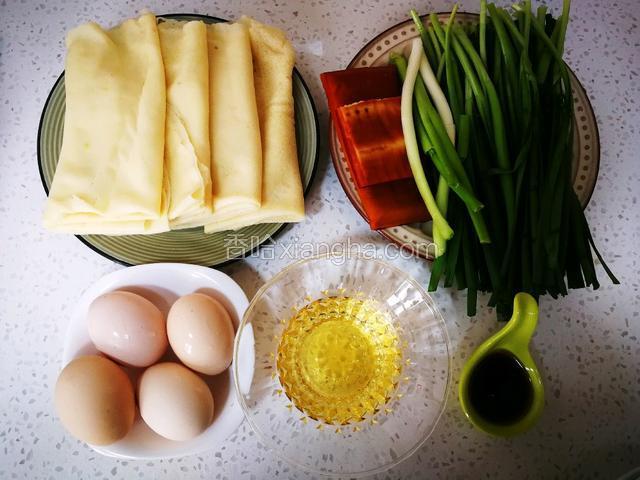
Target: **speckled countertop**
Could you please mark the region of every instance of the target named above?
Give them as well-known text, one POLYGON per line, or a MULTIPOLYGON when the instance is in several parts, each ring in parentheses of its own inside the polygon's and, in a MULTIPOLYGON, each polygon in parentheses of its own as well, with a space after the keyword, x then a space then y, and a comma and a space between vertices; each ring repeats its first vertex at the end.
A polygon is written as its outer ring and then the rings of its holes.
MULTIPOLYGON (((175 460, 147 462, 121 461, 103 457, 66 434, 54 415, 51 399, 70 309, 85 288, 106 273, 122 268, 97 255, 71 236, 53 236, 42 230, 40 218, 44 197, 36 162, 36 139, 39 117, 48 92, 63 67, 65 31, 91 19, 111 26, 146 6, 157 13, 195 12, 230 18, 247 14, 287 30, 299 53, 298 66, 309 84, 320 112, 321 136, 326 137, 327 112, 318 77, 320 72, 344 67, 360 47, 379 32, 405 19, 410 6, 425 11, 449 11, 452 2, 399 0, 392 2, 315 0, 310 2, 222 1, 50 1, 0 0, 0 383, 0 478, 76 478, 214 478, 248 479, 309 477, 271 456, 244 423, 221 450, 175 460)), ((599 246, 623 284, 614 288, 605 279, 600 291, 578 291, 560 300, 543 299, 539 328, 532 346, 546 384, 546 408, 540 423, 526 435, 507 440, 490 438, 476 431, 464 419, 452 388, 445 415, 428 441, 413 457, 379 478, 615 478, 640 463, 640 296, 639 292, 640 190, 640 104, 640 37, 638 0, 574 0, 572 20, 567 39, 567 59, 588 91, 600 126, 602 153, 600 177, 586 213, 599 246)), ((384 240, 368 229, 343 194, 330 162, 325 141, 315 182, 307 201, 308 220, 287 230, 279 241, 372 242, 382 248, 384 240)), ((464 314, 464 296, 441 291, 434 296, 444 312, 453 348, 454 382, 462 364, 475 346, 498 328, 489 310, 470 320, 464 314)), ((251 297, 260 285, 289 261, 251 258, 225 268, 251 297)), ((419 259, 393 260, 423 283, 428 279, 428 265, 419 259)), ((477 0, 461 1, 461 10, 475 11, 477 0)))

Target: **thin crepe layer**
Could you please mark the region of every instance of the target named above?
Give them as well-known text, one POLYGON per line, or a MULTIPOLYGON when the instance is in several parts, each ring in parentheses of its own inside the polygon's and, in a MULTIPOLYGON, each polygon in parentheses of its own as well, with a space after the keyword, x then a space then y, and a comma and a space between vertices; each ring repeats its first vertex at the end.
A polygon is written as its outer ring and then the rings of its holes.
POLYGON ((262 183, 262 155, 260 131, 254 86, 253 66, 251 44, 246 26, 239 24, 218 23, 207 26, 209 65, 209 91, 212 190, 213 198, 213 215, 210 222, 234 217, 240 213, 254 211, 260 207, 262 183))
POLYGON ((161 22, 158 27, 162 55, 164 62, 167 96, 167 109, 165 139, 165 164, 168 170, 170 201, 168 216, 171 228, 179 228, 205 218, 211 214, 212 204, 210 162, 209 116, 209 80, 207 34, 206 26, 202 21, 182 22, 169 20, 161 22))
POLYGON ((104 30, 95 23, 85 24, 71 31, 66 38, 67 49, 65 81, 66 85, 66 111, 62 149, 44 214, 44 225, 51 230, 81 234, 97 233, 114 235, 140 233, 152 233, 168 230, 166 181, 163 163, 166 94, 163 65, 155 16, 146 14, 137 19, 128 20, 112 30, 104 30))
POLYGON ((297 156, 294 119, 294 108, 292 92, 292 73, 295 60, 294 50, 282 31, 265 25, 247 17, 242 17, 238 23, 246 26, 249 32, 253 58, 255 94, 258 110, 262 148, 263 171, 262 176, 262 202, 259 210, 243 214, 205 225, 205 232, 209 233, 261 223, 300 221, 304 219, 304 201, 297 156))

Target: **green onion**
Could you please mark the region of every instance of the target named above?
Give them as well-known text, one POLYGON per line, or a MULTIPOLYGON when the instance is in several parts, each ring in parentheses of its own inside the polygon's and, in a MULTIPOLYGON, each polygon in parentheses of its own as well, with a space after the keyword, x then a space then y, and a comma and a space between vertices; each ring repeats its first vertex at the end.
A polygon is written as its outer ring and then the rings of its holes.
MULTIPOLYGON (((445 138, 441 117, 436 114, 427 97, 422 102, 418 100, 418 107, 424 104, 428 119, 424 120, 425 126, 433 144, 437 155, 433 159, 436 167, 442 175, 440 180, 436 197, 439 207, 444 206, 446 212, 446 190, 441 186, 443 178, 447 185, 462 198, 468 208, 470 217, 477 235, 481 243, 487 243, 491 241, 485 222, 474 200, 470 201, 468 194, 472 189, 451 137, 445 138), (449 162, 454 171, 454 176, 450 176, 452 172, 447 168, 449 162), (430 126, 435 133, 429 132, 430 126), (462 186, 457 182, 462 181, 462 186), (428 125, 431 121, 432 125, 428 125)), ((446 55, 446 34, 442 29, 437 18, 432 13, 431 20, 434 31, 445 47, 446 55)), ((454 9, 448 23, 449 37, 453 25, 456 9, 454 9)), ((412 16, 419 23, 417 27, 418 31, 425 28, 417 14, 412 16)), ((441 244, 437 228, 434 228, 434 240, 437 244, 441 244)), ((449 74, 453 72, 453 63, 450 59, 450 66, 447 70, 449 74)), ((429 76, 429 72, 425 72, 424 76, 429 76)), ((452 79, 455 85, 455 75, 452 79)))
POLYGON ((423 44, 423 47, 432 66, 437 66, 439 62, 438 61, 438 57, 434 46, 431 41, 429 34, 423 24, 419 15, 415 9, 410 10, 410 14, 416 25, 419 34, 423 44))
MULTIPOLYGON (((423 57, 420 66, 420 73, 431 96, 446 130, 450 141, 455 145, 455 126, 452 113, 446 98, 427 60, 423 57)), ((448 193, 449 189, 446 180, 444 176, 440 176, 436 193, 436 202, 443 215, 446 216, 448 204, 448 193)), ((442 236, 438 228, 434 228, 433 234, 436 245, 440 245, 437 254, 442 255, 446 249, 446 241, 442 236)), ((445 58, 447 57, 447 52, 445 48, 445 58)))
MULTIPOLYGON (((425 90, 423 95, 424 86, 419 76, 415 82, 418 109, 430 141, 436 153, 432 158, 437 169, 446 180, 449 186, 466 204, 470 212, 478 213, 482 206, 469 187, 467 178, 458 155, 449 138, 443 123, 425 90)), ((489 242, 489 237, 485 227, 480 220, 478 224, 479 232, 483 242, 489 242)), ((405 58, 397 55, 390 56, 391 61, 395 63, 402 77, 401 65, 405 58)))
MULTIPOLYGON (((506 170, 510 169, 511 163, 509 159, 505 128, 501 106, 494 86, 481 59, 470 41, 464 32, 460 27, 455 26, 454 31, 456 38, 460 43, 471 60, 486 92, 490 109, 493 128, 493 133, 496 151, 498 166, 506 170)), ((508 227, 508 238, 512 239, 515 234, 515 197, 513 182, 510 175, 500 175, 500 183, 502 188, 508 227)))
MULTIPOLYGON (((583 211, 572 187, 571 164, 573 153, 574 119, 572 89, 568 68, 562 59, 570 10, 570 0, 563 0, 562 14, 555 20, 543 5, 532 13, 531 0, 523 0, 513 5, 514 15, 484 0, 480 0, 480 29, 468 32, 454 24, 455 7, 444 29, 436 14, 429 14, 430 24, 428 29, 416 13, 412 17, 422 38, 430 69, 424 68, 420 72, 427 85, 429 93, 418 76, 415 87, 415 132, 428 138, 429 146, 422 150, 430 155, 440 175, 435 200, 437 206, 455 233, 433 264, 428 290, 434 291, 442 279, 444 286, 467 290, 467 314, 475 315, 478 291, 490 291, 489 305, 494 306, 500 319, 509 318, 513 295, 519 291, 530 292, 534 297, 566 295, 569 288, 599 287, 594 261, 597 257, 614 284, 619 283, 596 248, 583 211), (459 181, 457 196, 440 196, 459 181), (468 194, 486 206, 481 210, 475 210, 468 194), (491 243, 483 243, 483 229, 491 233, 491 243), (453 119, 453 128, 449 128, 449 118, 453 119), (441 107, 448 104, 448 112, 441 107)), ((444 244, 434 223, 433 233, 436 244, 444 244)))
POLYGON ((486 40, 486 27, 487 7, 486 0, 480 0, 480 19, 479 24, 480 28, 479 33, 479 41, 480 55, 482 60, 485 65, 487 65, 486 40))
POLYGON ((404 139, 410 166, 419 191, 436 227, 439 228, 444 238, 451 238, 453 231, 439 210, 433 197, 423 169, 417 144, 413 118, 413 93, 423 51, 421 41, 417 39, 412 42, 412 48, 402 89, 401 108, 401 116, 404 139))

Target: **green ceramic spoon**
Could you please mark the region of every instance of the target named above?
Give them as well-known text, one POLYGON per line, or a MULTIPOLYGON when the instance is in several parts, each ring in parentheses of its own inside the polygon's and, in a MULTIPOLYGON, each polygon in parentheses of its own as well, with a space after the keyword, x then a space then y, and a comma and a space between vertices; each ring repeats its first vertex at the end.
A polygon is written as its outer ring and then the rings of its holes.
POLYGON ((529 344, 536 327, 538 318, 538 307, 534 298, 526 293, 517 293, 514 299, 513 315, 503 328, 479 346, 466 363, 462 371, 459 386, 459 399, 464 413, 471 423, 484 432, 497 436, 511 436, 524 432, 534 425, 543 410, 544 402, 544 391, 541 377, 529 351, 529 344), (506 351, 513 355, 525 369, 529 377, 533 391, 533 397, 530 407, 523 417, 515 423, 505 425, 488 422, 477 413, 470 402, 469 395, 469 381, 471 374, 480 361, 487 355, 497 350, 506 351))

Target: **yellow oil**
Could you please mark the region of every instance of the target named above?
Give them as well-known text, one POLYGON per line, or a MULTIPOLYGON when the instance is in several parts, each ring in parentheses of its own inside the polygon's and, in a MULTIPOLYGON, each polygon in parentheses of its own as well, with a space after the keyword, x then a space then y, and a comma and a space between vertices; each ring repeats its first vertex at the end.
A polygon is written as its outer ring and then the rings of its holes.
POLYGON ((375 413, 388 401, 394 390, 401 372, 401 354, 397 332, 389 320, 388 315, 379 309, 375 300, 348 297, 327 297, 312 302, 301 309, 291 318, 282 335, 277 352, 277 371, 284 391, 295 407, 314 419, 328 424, 343 425, 358 422, 375 413))

